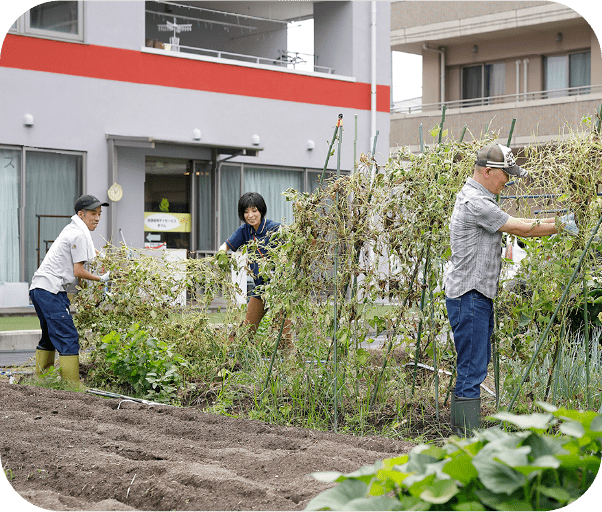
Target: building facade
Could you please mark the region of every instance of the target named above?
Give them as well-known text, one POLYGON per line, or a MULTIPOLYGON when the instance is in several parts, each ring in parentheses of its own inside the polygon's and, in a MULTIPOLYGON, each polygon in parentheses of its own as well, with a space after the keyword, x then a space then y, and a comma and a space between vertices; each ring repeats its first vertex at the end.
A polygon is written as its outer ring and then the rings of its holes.
POLYGON ((466 125, 466 136, 478 138, 485 129, 499 132, 501 140, 507 141, 513 118, 516 119, 512 140, 513 147, 517 148, 530 143, 557 140, 565 130, 583 127, 583 118, 593 118, 602 101, 602 59, 599 41, 588 22, 572 9, 560 3, 538 1, 534 2, 448 2, 426 1, 422 2, 391 2, 391 50, 422 55, 422 104, 392 109, 390 143, 392 151, 399 146, 411 146, 414 151, 418 151, 420 124, 424 127, 425 142, 429 142, 428 131, 441 121, 442 105, 446 105, 444 126, 450 137, 459 138, 466 125))
MULTIPOLYGON (((93 237, 97 248, 107 241, 139 248, 162 247, 200 254, 213 252, 239 224, 236 205, 242 192, 257 191, 266 198, 269 219, 292 222, 292 207, 281 194, 289 188, 311 192, 321 174, 339 114, 343 114, 344 132, 340 171, 351 172, 356 154, 369 153, 377 130, 377 152, 387 155, 390 123, 390 4, 386 2, 241 2, 85 1, 42 3, 19 16, 5 36, 0 53, 0 105, 3 121, 0 125, 0 202, 2 206, 2 242, 0 246, 0 282, 28 282, 59 230, 68 222, 74 199, 86 192, 111 203, 93 237), (287 46, 288 23, 313 18, 314 55, 304 55, 287 46)), ((327 170, 335 172, 337 159, 331 157, 327 170)))

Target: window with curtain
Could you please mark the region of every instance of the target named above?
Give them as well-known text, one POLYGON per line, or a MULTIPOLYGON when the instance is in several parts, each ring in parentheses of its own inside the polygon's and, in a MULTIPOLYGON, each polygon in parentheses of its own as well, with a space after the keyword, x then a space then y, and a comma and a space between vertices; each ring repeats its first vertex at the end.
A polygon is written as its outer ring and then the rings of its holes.
POLYGON ((213 183, 210 163, 195 161, 196 170, 198 205, 197 244, 197 248, 202 251, 213 250, 214 248, 213 224, 214 214, 213 189, 213 183))
POLYGON ((239 199, 241 195, 240 185, 241 173, 241 165, 221 165, 219 170, 220 190, 219 217, 220 225, 218 246, 225 242, 230 235, 237 229, 240 224, 237 207, 239 199))
POLYGON ((292 203, 286 200, 282 194, 288 189, 292 188, 298 191, 303 191, 304 183, 304 175, 300 171, 244 166, 244 174, 243 193, 250 192, 257 192, 263 196, 267 206, 267 218, 277 222, 281 222, 289 224, 293 221, 293 214, 292 203))
POLYGON ((505 94, 505 71, 506 65, 503 63, 481 64, 462 68, 462 96, 463 100, 475 100, 473 101, 465 101, 463 106, 473 106, 492 102, 480 100, 483 98, 488 98, 505 94))
MULTIPOLYGON (((582 87, 591 85, 591 52, 589 51, 570 54, 569 57, 569 87, 582 87)), ((589 87, 576 92, 579 94, 586 94, 590 93, 589 87)))
POLYGON ((566 88, 568 87, 568 55, 560 55, 558 56, 549 56, 544 58, 544 90, 549 91, 547 95, 548 98, 563 96, 567 94, 566 88))
POLYGON ((25 279, 30 282, 31 278, 52 242, 70 221, 69 219, 74 213, 73 205, 82 192, 81 182, 83 166, 83 156, 76 154, 67 154, 27 150, 25 160, 26 164, 26 201, 24 209, 24 247, 25 279), (53 215, 61 217, 40 217, 40 239, 38 248, 38 215, 47 216, 53 215))
POLYGON ((505 63, 485 64, 485 81, 484 83, 485 87, 484 96, 489 98, 490 97, 500 96, 505 94, 505 71, 506 67, 505 63))
POLYGON ((544 57, 543 61, 544 65, 544 89, 548 92, 547 96, 549 98, 569 95, 582 94, 589 94, 590 88, 581 89, 576 91, 567 91, 567 88, 582 87, 591 85, 591 51, 586 51, 568 54, 544 57))
POLYGON ((19 225, 19 200, 21 165, 21 149, 0 148, 0 223, 1 227, 0 232, 0 282, 20 282, 20 271, 19 244, 20 240, 19 225))
MULTIPOLYGON (((475 100, 482 97, 483 93, 482 88, 482 65, 464 67, 462 70, 462 100, 475 100)), ((465 106, 472 106, 481 104, 481 101, 465 101, 465 106)))

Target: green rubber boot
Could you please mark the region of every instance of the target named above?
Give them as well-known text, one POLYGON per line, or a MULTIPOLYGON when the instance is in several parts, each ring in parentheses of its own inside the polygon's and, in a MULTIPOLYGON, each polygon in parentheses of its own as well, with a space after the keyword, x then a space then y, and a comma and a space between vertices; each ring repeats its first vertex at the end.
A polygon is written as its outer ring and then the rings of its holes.
POLYGON ((52 366, 54 366, 55 356, 55 350, 48 350, 36 349, 36 359, 35 372, 36 376, 39 376, 48 370, 52 366))
POLYGON ((455 396, 454 410, 452 414, 453 421, 452 428, 458 437, 467 437, 474 429, 478 429, 481 425, 480 418, 480 397, 474 398, 465 398, 455 396))
POLYGON ((67 382, 77 385, 81 384, 79 376, 79 355, 59 355, 60 374, 62 379, 67 382))

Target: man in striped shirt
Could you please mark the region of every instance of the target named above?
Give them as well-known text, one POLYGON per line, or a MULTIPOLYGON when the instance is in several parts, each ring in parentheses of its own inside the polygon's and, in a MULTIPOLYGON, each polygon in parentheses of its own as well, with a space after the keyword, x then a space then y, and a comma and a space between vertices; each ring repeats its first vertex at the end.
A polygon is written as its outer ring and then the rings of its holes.
POLYGON ((490 340, 493 330, 493 300, 497 294, 501 265, 501 243, 503 233, 510 233, 522 237, 548 236, 558 232, 556 218, 534 219, 515 218, 500 209, 494 197, 502 191, 511 177, 526 177, 528 172, 516 165, 511 149, 500 144, 492 144, 479 149, 472 177, 468 178, 464 186, 457 195, 450 223, 451 265, 444 279, 447 312, 452 330, 457 356, 457 375, 455 393, 452 397, 452 426, 458 434, 464 435, 467 430, 480 427, 480 386, 487 374, 487 367, 491 357, 491 345, 490 340))

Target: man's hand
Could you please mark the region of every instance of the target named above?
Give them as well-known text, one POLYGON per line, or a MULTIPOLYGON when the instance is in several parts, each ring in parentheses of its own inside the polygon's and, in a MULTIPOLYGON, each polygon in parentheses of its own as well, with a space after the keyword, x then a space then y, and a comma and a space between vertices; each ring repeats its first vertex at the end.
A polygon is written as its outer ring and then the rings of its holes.
POLYGON ((100 282, 104 282, 106 283, 109 279, 110 275, 110 271, 109 271, 104 274, 100 276, 99 277, 100 282))

